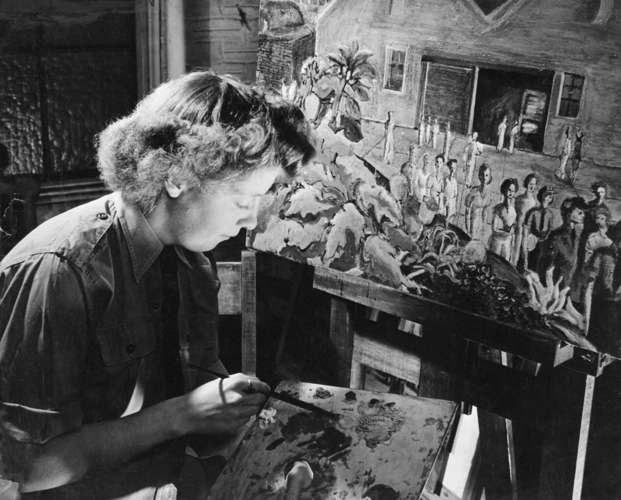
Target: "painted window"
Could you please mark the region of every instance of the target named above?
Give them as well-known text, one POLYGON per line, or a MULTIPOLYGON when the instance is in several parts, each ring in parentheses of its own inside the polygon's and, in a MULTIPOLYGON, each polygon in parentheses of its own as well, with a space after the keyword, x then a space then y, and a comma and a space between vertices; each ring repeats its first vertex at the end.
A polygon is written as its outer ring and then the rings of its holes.
POLYGON ((584 77, 579 75, 568 73, 563 73, 563 80, 558 109, 558 116, 574 118, 578 116, 584 83, 584 77))
POLYGON ((401 92, 403 88, 405 69, 405 58, 406 54, 404 50, 401 50, 390 47, 387 48, 386 73, 384 87, 386 89, 401 92))

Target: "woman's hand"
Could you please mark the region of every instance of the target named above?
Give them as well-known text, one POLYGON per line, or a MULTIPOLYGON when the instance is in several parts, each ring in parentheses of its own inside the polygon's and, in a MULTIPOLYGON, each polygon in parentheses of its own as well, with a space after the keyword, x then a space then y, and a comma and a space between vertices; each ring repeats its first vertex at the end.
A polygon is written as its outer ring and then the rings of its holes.
POLYGON ((181 397, 182 403, 177 425, 182 435, 195 433, 212 434, 233 433, 248 421, 250 417, 258 413, 263 405, 270 391, 270 387, 256 377, 237 373, 226 378, 213 380, 200 386, 181 397))

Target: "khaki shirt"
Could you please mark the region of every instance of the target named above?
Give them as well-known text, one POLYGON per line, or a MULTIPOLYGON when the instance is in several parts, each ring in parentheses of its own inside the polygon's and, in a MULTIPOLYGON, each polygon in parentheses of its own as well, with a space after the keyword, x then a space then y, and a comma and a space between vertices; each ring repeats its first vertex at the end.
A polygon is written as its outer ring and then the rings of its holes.
MULTIPOLYGON (((21 241, 0 263, 0 476, 18 482, 34 446, 87 424, 119 418, 159 402, 182 391, 180 387, 172 387, 170 355, 163 351, 164 337, 162 272, 158 260, 164 247, 141 213, 121 201, 120 195, 112 194, 73 209, 43 223, 21 241)), ((219 286, 213 263, 204 255, 175 248, 178 290, 178 341, 181 366, 190 361, 207 367, 217 361, 217 293, 219 286)), ((168 442, 115 471, 93 473, 77 483, 37 494, 42 498, 116 498, 146 487, 145 494, 130 498, 152 498, 154 488, 174 480, 183 456, 184 442, 168 442)), ((184 368, 186 387, 196 383, 184 368)), ((178 363, 172 369, 179 375, 178 363)))

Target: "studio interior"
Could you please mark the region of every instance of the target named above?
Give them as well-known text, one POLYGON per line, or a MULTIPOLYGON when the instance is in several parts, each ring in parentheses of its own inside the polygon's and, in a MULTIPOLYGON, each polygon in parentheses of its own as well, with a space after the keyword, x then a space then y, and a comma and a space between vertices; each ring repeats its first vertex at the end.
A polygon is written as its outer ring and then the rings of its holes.
POLYGON ((34 499, 391 500, 621 500, 621 268, 621 62, 621 1, 611 0, 0 0, 0 500, 34 499))

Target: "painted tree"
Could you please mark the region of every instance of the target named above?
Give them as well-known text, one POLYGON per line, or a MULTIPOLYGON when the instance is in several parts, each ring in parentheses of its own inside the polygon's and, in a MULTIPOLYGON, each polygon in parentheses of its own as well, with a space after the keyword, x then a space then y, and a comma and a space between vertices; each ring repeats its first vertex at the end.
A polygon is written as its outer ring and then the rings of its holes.
POLYGON ((343 130, 347 138, 358 142, 362 137, 360 126, 360 107, 359 102, 369 101, 369 89, 377 73, 376 69, 369 61, 373 54, 368 50, 360 48, 357 41, 353 41, 350 45, 343 45, 339 47, 337 52, 328 54, 327 58, 330 63, 330 74, 335 80, 334 95, 332 103, 332 117, 330 123, 331 128, 336 132, 343 130))

